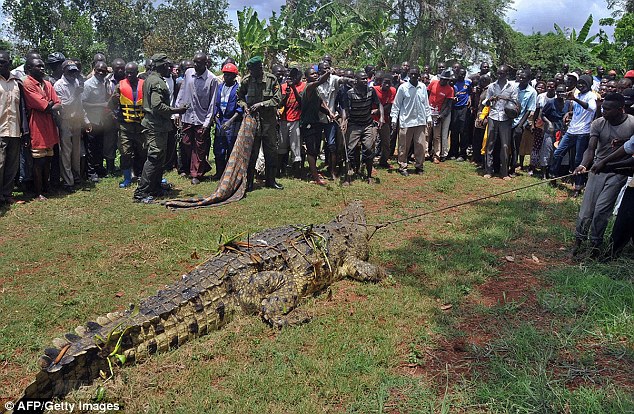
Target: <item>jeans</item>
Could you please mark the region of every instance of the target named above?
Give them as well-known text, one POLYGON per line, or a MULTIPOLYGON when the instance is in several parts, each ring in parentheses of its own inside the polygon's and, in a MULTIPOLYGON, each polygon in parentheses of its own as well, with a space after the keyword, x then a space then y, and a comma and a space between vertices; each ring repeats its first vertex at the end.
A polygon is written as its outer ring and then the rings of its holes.
POLYGON ((448 156, 453 157, 461 157, 465 159, 467 158, 467 149, 470 144, 469 136, 465 130, 466 120, 468 109, 465 105, 465 107, 457 108, 452 109, 450 128, 451 138, 448 156))
POLYGON ((226 167, 237 137, 241 124, 241 120, 238 120, 232 123, 230 128, 225 131, 222 126, 228 119, 221 118, 216 126, 216 131, 213 144, 213 150, 216 166, 216 175, 222 175, 226 167))
MULTIPOLYGON (((566 152, 573 147, 576 149, 574 163, 574 165, 569 166, 573 169, 579 166, 583 158, 583 155, 588 146, 589 140, 589 134, 573 134, 565 133, 561 139, 558 148, 555 149, 553 156, 553 161, 550 170, 551 175, 557 176, 561 165, 562 159, 566 152)), ((586 174, 581 175, 576 175, 574 179, 576 189, 582 188, 586 180, 586 174)))
POLYGON ((327 146, 330 153, 337 153, 337 143, 336 139, 337 133, 337 123, 335 122, 325 124, 321 124, 321 127, 324 133, 327 146))

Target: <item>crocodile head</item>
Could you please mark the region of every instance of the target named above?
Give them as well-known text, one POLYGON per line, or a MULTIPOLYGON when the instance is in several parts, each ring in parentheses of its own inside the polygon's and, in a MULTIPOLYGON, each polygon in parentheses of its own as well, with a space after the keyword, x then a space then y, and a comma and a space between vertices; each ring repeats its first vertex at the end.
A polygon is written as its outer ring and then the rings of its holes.
POLYGON ((336 221, 346 227, 348 231, 348 244, 347 248, 352 255, 366 261, 369 256, 369 234, 366 221, 365 211, 363 207, 362 202, 358 200, 354 200, 337 216, 336 221))

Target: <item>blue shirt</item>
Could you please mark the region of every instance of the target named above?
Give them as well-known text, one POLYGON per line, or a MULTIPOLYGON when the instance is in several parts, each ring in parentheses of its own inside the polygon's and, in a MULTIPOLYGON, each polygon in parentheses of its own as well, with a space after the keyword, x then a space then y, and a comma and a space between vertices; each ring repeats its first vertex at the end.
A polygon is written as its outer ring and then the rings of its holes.
POLYGON ((179 91, 175 106, 179 107, 185 104, 190 104, 189 108, 181 117, 182 122, 194 125, 201 125, 208 128, 212 120, 216 95, 219 83, 217 77, 207 70, 200 76, 196 73, 194 68, 189 68, 185 73, 183 82, 179 91))
POLYGON ((464 80, 455 82, 454 86, 455 96, 456 99, 453 105, 453 109, 464 108, 467 104, 469 99, 471 88, 471 80, 466 79, 464 80))
POLYGON ((624 145, 623 147, 627 155, 634 155, 634 134, 624 145))
POLYGON ((429 103, 427 89, 424 83, 420 80, 416 87, 408 81, 404 83, 398 88, 391 111, 391 118, 393 123, 396 123, 397 119, 400 121, 400 128, 404 128, 425 125, 432 122, 431 113, 431 109, 429 103))
POLYGON ((215 112, 213 117, 218 117, 221 119, 221 123, 231 118, 236 112, 243 113, 243 108, 237 104, 237 90, 239 86, 239 82, 235 82, 233 86, 226 86, 224 82, 219 85, 216 95, 215 112), (227 89, 230 92, 227 94, 227 89))
POLYGON ((517 127, 525 113, 528 112, 535 111, 536 107, 536 102, 537 94, 535 89, 531 86, 527 85, 525 89, 522 89, 518 86, 517 88, 518 92, 518 101, 520 105, 520 111, 517 117, 513 121, 512 127, 517 127))

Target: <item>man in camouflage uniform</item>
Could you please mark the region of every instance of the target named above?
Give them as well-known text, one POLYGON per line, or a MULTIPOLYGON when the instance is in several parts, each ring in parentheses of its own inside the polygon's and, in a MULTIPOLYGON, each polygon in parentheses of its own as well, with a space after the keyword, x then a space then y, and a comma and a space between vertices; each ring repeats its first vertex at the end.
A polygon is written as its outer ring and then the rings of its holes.
POLYGON ((171 118, 172 114, 183 114, 188 107, 176 108, 170 107, 170 92, 164 79, 171 74, 171 64, 164 53, 159 53, 152 56, 154 70, 143 83, 143 106, 144 116, 141 123, 145 137, 147 149, 147 158, 144 165, 139 185, 134 193, 134 201, 149 204, 154 202, 154 197, 162 195, 161 181, 167 146, 168 132, 172 129, 173 125, 171 118))
POLYGON ((276 112, 281 100, 280 86, 275 76, 263 70, 262 57, 256 55, 247 62, 249 73, 242 79, 237 93, 239 105, 243 107, 245 111, 258 119, 258 127, 253 146, 247 172, 247 191, 252 191, 256 163, 260 147, 262 144, 265 160, 265 184, 266 188, 283 189, 283 186, 275 181, 275 176, 277 164, 277 136, 276 127, 277 119, 276 112))

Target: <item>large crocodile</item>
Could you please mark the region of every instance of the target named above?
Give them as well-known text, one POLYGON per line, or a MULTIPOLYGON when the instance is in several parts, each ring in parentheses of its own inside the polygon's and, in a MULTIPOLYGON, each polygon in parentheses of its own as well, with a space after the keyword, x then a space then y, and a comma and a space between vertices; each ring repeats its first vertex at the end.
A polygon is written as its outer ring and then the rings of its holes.
POLYGON ((259 314, 265 322, 277 327, 303 322, 307 318, 296 308, 302 299, 321 291, 335 281, 348 277, 362 281, 379 281, 383 273, 379 267, 368 262, 369 244, 364 210, 360 202, 352 202, 342 213, 329 223, 311 226, 287 226, 269 230, 253 235, 246 241, 228 243, 222 246, 220 253, 182 277, 178 282, 122 312, 110 313, 53 341, 55 347, 47 349, 39 361, 41 370, 24 392, 24 398, 46 398, 59 397, 109 371, 111 363, 116 359, 123 362, 140 361, 154 353, 174 348, 198 336, 220 328, 239 314, 259 314))

